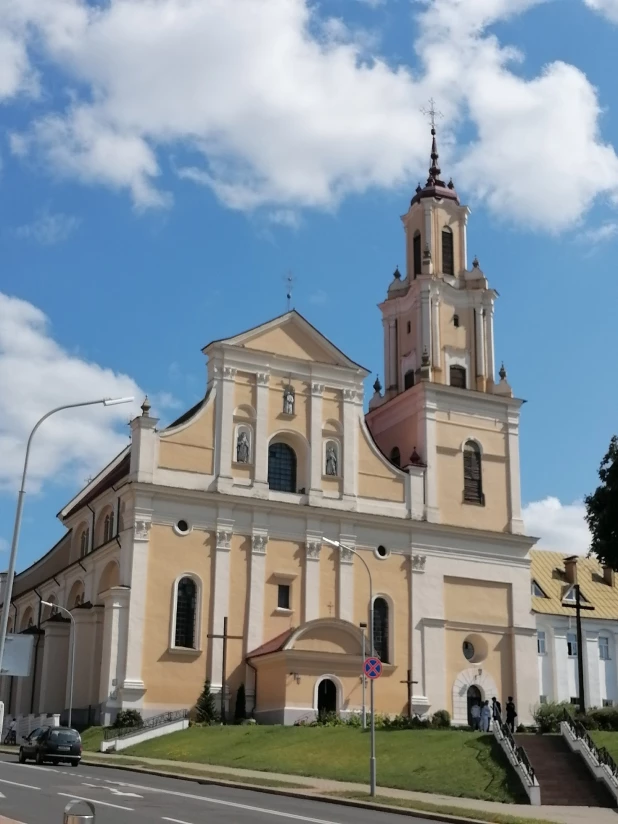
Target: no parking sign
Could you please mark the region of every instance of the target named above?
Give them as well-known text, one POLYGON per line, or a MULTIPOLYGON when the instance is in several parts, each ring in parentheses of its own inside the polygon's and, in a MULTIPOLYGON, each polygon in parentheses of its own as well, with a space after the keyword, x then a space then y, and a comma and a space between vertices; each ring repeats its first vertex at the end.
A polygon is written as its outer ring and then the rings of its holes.
POLYGON ((363 668, 366 677, 372 680, 380 677, 383 669, 381 661, 375 657, 369 657, 364 662, 363 668))

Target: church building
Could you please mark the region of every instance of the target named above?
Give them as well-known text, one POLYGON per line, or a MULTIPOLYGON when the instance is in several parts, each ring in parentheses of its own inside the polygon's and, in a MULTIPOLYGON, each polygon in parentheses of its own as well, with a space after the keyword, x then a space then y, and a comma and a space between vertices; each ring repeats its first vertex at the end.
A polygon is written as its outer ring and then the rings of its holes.
POLYGON ((261 723, 294 723, 324 712, 352 713, 362 709, 362 654, 376 653, 384 667, 375 687, 376 711, 392 714, 449 710, 455 724, 467 724, 471 702, 513 695, 523 724, 539 700, 536 624, 531 608, 529 552, 535 540, 524 535, 521 513, 519 453, 520 400, 514 398, 503 367, 495 381, 493 326, 495 295, 476 259, 468 269, 466 239, 469 208, 461 204, 452 183, 441 180, 434 130, 427 184, 418 187, 402 220, 406 247, 405 275, 396 270, 380 308, 384 332, 384 388, 377 379, 365 414, 363 387, 369 373, 294 311, 206 346, 207 376, 204 398, 163 430, 147 401, 131 424, 131 443, 58 513, 67 532, 57 545, 15 579, 10 630, 35 634, 35 667, 30 678, 3 678, 0 688, 7 715, 65 712, 68 705, 70 623, 40 599, 68 607, 75 620, 76 667, 73 718, 110 723, 120 708, 138 708, 145 717, 194 706, 206 678, 232 714, 239 685, 245 685, 248 711, 261 723), (369 638, 370 579, 374 610, 373 640, 369 638))

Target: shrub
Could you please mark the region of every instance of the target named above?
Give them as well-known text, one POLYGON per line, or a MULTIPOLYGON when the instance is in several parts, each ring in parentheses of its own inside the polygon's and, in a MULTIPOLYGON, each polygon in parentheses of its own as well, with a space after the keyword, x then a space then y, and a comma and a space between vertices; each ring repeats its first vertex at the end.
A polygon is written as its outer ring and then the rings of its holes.
POLYGON ((117 715, 113 725, 116 728, 138 728, 143 726, 143 719, 141 714, 138 710, 132 709, 128 709, 126 710, 120 710, 117 715))
POLYGON ((431 726, 434 728, 449 728, 451 725, 451 718, 450 713, 446 710, 437 710, 433 715, 431 719, 431 726))
POLYGON ((583 725, 587 729, 591 730, 614 731, 618 731, 618 708, 611 707, 605 708, 594 708, 589 710, 585 716, 578 715, 577 718, 583 725))
POLYGON ((536 707, 533 714, 539 733, 554 733, 559 732, 559 725, 565 709, 570 710, 571 708, 569 702, 549 702, 551 703, 541 704, 536 707))
POLYGON ((196 703, 195 712, 197 722, 203 724, 209 724, 217 721, 217 712, 215 706, 215 700, 210 688, 210 682, 207 678, 202 692, 196 703))

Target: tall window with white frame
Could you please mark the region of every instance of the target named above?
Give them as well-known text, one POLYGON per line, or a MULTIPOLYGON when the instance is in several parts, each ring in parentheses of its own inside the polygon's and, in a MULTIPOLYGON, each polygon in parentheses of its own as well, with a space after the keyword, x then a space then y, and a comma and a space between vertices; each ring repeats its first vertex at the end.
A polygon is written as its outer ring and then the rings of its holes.
POLYGON ((568 632, 566 637, 567 643, 567 651, 569 657, 578 657, 578 651, 577 636, 575 632, 568 632))
POLYGON ((191 577, 183 577, 177 584, 175 626, 175 646, 180 648, 195 649, 196 645, 197 592, 197 585, 191 577))
POLYGON ((537 650, 539 655, 545 655, 547 650, 546 649, 546 635, 545 631, 539 630, 537 633, 537 650))
POLYGON ((113 539, 114 518, 113 514, 114 513, 110 512, 106 514, 104 521, 103 538, 103 543, 107 543, 109 541, 113 539))
POLYGON ((610 660, 609 638, 604 636, 599 636, 598 642, 599 646, 599 656, 600 660, 606 661, 610 660))
POLYGON ((80 557, 82 558, 89 553, 89 535, 90 533, 88 528, 83 528, 80 538, 80 557))
POLYGON ((390 663, 389 658, 389 609, 386 599, 379 597, 374 599, 374 650, 379 659, 384 663, 390 663))

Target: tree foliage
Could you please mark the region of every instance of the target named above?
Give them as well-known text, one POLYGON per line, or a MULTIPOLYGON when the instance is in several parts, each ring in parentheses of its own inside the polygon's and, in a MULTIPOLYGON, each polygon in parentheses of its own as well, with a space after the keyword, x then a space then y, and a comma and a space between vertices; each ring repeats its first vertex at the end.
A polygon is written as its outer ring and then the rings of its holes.
POLYGON ((601 482, 595 492, 585 498, 586 518, 592 537, 590 551, 596 555, 599 562, 618 571, 618 437, 614 435, 611 439, 608 451, 602 460, 598 473, 601 482))
POLYGON ((211 692, 210 680, 207 679, 202 692, 196 703, 195 711, 197 722, 206 724, 214 722, 217 718, 217 712, 215 703, 215 699, 211 692))

